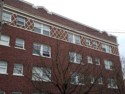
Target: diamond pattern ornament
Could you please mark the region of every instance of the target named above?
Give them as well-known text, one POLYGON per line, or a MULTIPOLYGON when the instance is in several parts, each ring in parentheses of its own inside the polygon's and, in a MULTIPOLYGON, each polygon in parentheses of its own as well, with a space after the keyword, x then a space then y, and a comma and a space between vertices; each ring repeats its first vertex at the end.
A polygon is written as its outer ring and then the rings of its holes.
POLYGON ((26 18, 26 24, 25 22, 26 28, 26 29, 32 31, 33 29, 33 23, 32 19, 26 18))

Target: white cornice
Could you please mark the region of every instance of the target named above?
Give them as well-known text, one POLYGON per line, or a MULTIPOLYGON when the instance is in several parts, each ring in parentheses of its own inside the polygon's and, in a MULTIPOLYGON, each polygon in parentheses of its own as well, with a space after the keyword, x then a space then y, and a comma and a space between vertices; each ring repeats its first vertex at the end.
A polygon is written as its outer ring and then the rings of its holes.
MULTIPOLYGON (((4 4, 4 8, 7 8, 13 11, 15 11, 19 13, 24 14, 28 16, 39 20, 44 21, 48 23, 53 24, 57 26, 58 26, 58 29, 60 27, 65 29, 71 31, 81 34, 85 36, 93 38, 98 40, 112 44, 116 46, 118 46, 118 44, 113 42, 108 41, 101 38, 96 37, 92 35, 88 34, 83 31, 79 31, 73 28, 63 25, 53 21, 47 19, 40 16, 34 15, 28 12, 24 11, 23 11, 20 9, 10 6, 6 4, 4 4)), ((51 15, 51 13, 48 14, 51 15)), ((44 8, 43 6, 42 8, 44 8)), ((100 33, 99 31, 98 33, 100 33)), ((56 14, 55 13, 55 15, 56 15, 56 14)), ((64 18, 64 17, 63 16, 63 18, 64 18)), ((78 23, 78 22, 77 21, 77 23, 78 23)), ((82 24, 81 23, 81 25, 82 25, 82 24)), ((92 29, 93 29, 93 28, 92 27, 92 29)))

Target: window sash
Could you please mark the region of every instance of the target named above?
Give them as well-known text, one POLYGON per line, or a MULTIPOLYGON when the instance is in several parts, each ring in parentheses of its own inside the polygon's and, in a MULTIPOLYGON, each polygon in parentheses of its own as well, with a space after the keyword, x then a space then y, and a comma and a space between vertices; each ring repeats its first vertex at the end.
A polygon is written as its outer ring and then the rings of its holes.
POLYGON ((69 33, 68 36, 68 41, 72 43, 73 43, 73 34, 69 33))
POLYGON ((90 39, 86 39, 85 41, 85 45, 88 46, 90 46, 90 41, 91 43, 90 39))
POLYGON ((74 35, 75 39, 75 43, 77 44, 81 44, 80 36, 74 35))
POLYGON ((15 46, 20 48, 24 48, 24 40, 20 39, 16 39, 16 41, 15 46))
POLYGON ((92 63, 90 64, 94 63, 92 61, 92 57, 91 56, 87 56, 87 59, 88 63, 92 63))
POLYGON ((7 62, 1 61, 0 62, 0 73, 7 73, 7 62))
POLYGON ((9 46, 10 37, 3 35, 1 35, 0 40, 0 44, 2 45, 9 46))
POLYGON ((100 59, 99 58, 95 58, 95 61, 96 65, 100 65, 100 59))
POLYGON ((46 25, 43 25, 43 35, 50 36, 50 27, 46 25))
POLYGON ((113 65, 112 61, 105 60, 104 63, 105 61, 105 68, 111 70, 113 69, 113 65))
POLYGON ((81 74, 77 73, 73 73, 71 77, 71 83, 74 84, 84 84, 84 76, 81 74))
POLYGON ((11 22, 11 14, 7 12, 3 12, 2 17, 3 20, 9 22, 11 22))
POLYGON ((34 22, 34 32, 41 34, 42 29, 42 25, 40 23, 34 22))
POLYGON ((14 74, 22 75, 23 73, 23 65, 21 64, 14 64, 14 68, 13 73, 14 74))
POLYGON ((17 19, 17 24, 20 25, 25 26, 25 18, 20 16, 18 16, 17 19))

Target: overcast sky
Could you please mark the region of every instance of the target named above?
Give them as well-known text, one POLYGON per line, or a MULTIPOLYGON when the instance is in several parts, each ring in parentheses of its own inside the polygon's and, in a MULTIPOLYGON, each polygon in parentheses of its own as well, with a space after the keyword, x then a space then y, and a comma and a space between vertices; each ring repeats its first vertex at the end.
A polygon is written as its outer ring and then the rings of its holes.
POLYGON ((106 31, 110 34, 117 36, 119 47, 120 54, 123 56, 125 56, 125 0, 25 0, 35 5, 36 6, 42 6, 48 10, 48 11, 53 12, 55 13, 71 19, 72 19, 81 23, 97 29, 102 31, 106 31))

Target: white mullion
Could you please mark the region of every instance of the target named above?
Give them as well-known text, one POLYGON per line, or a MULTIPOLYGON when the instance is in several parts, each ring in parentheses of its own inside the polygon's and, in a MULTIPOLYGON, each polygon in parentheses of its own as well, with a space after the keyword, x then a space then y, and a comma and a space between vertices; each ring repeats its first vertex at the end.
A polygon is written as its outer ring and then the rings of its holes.
POLYGON ((43 45, 41 45, 40 49, 40 53, 43 57, 43 45))
POLYGON ((43 34, 43 25, 42 23, 40 29, 41 27, 41 34, 43 34))

